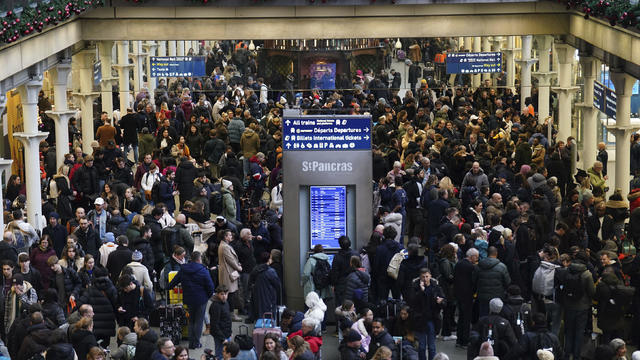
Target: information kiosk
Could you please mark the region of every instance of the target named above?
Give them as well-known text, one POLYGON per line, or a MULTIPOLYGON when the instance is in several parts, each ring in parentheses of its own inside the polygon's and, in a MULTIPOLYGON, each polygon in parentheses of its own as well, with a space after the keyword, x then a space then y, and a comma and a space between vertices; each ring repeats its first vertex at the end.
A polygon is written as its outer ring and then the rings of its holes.
POLYGON ((372 205, 372 189, 371 116, 348 116, 344 115, 308 116, 286 113, 283 122, 283 192, 284 224, 283 228, 285 283, 287 298, 287 305, 299 309, 304 307, 302 271, 313 245, 322 244, 331 260, 339 248, 338 242, 339 236, 346 235, 351 239, 353 248, 358 249, 366 244, 372 231, 373 214, 372 205))

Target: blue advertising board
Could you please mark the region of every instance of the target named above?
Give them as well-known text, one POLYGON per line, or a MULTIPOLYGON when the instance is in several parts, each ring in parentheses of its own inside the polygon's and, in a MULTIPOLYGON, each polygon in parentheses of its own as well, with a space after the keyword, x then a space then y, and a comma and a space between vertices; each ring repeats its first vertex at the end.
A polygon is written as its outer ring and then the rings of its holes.
POLYGON ((370 116, 353 116, 355 117, 341 116, 334 117, 328 116, 302 116, 298 117, 285 118, 283 125, 283 150, 288 151, 327 150, 331 151, 350 150, 371 150, 371 120, 370 116))
POLYGON ((172 56, 168 57, 151 57, 150 59, 151 77, 181 77, 190 76, 197 77, 206 76, 205 57, 201 56, 172 56))
POLYGON ((490 73, 499 73, 502 69, 502 52, 481 52, 477 53, 469 52, 462 52, 460 53, 449 53, 446 57, 446 70, 447 74, 467 74, 490 73))
POLYGON ((615 91, 605 86, 601 83, 597 81, 594 81, 594 95, 593 104, 595 108, 604 113, 606 116, 615 120, 616 118, 616 107, 617 99, 615 91))
POLYGON ((347 219, 346 190, 346 186, 310 186, 310 249, 319 244, 325 248, 334 249, 339 248, 339 238, 347 233, 347 219))

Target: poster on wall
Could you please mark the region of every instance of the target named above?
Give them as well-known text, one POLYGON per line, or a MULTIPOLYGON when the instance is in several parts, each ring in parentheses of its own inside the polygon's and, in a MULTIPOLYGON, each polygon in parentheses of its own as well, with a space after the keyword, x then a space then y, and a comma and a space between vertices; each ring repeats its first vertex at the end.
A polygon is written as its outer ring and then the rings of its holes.
POLYGON ((310 85, 311 89, 331 90, 335 89, 336 67, 336 63, 317 63, 310 66, 310 85))

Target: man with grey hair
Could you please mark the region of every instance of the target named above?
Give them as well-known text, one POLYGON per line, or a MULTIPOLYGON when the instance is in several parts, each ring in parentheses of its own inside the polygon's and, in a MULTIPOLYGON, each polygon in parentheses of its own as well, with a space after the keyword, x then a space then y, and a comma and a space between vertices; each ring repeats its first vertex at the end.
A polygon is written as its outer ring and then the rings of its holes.
POLYGON ((454 269, 454 295, 458 306, 459 318, 457 324, 457 336, 456 347, 466 348, 470 340, 471 315, 473 306, 474 282, 474 278, 476 277, 479 254, 478 250, 474 248, 470 248, 466 253, 466 257, 458 261, 454 269))
POLYGON ((242 270, 240 273, 239 284, 240 295, 243 300, 242 313, 248 313, 249 309, 251 293, 249 286, 249 279, 250 275, 256 266, 257 262, 253 252, 254 248, 252 240, 254 239, 250 229, 244 227, 240 232, 239 238, 231 242, 230 244, 237 254, 242 270))
POLYGON ((301 330, 294 332, 290 333, 287 337, 289 340, 295 336, 301 336, 305 341, 309 343, 310 349, 316 357, 316 358, 320 358, 320 348, 322 345, 322 338, 323 337, 319 336, 320 332, 320 325, 315 319, 309 318, 304 318, 302 321, 301 330))

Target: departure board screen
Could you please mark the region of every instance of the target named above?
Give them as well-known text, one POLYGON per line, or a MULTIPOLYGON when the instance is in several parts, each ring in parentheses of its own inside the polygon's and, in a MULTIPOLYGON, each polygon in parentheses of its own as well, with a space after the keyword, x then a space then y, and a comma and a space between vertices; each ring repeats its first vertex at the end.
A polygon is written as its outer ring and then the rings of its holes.
POLYGON ((347 234, 347 230, 346 226, 347 222, 346 191, 346 186, 310 186, 310 233, 311 248, 320 243, 325 248, 339 248, 338 239, 342 236, 347 234))

